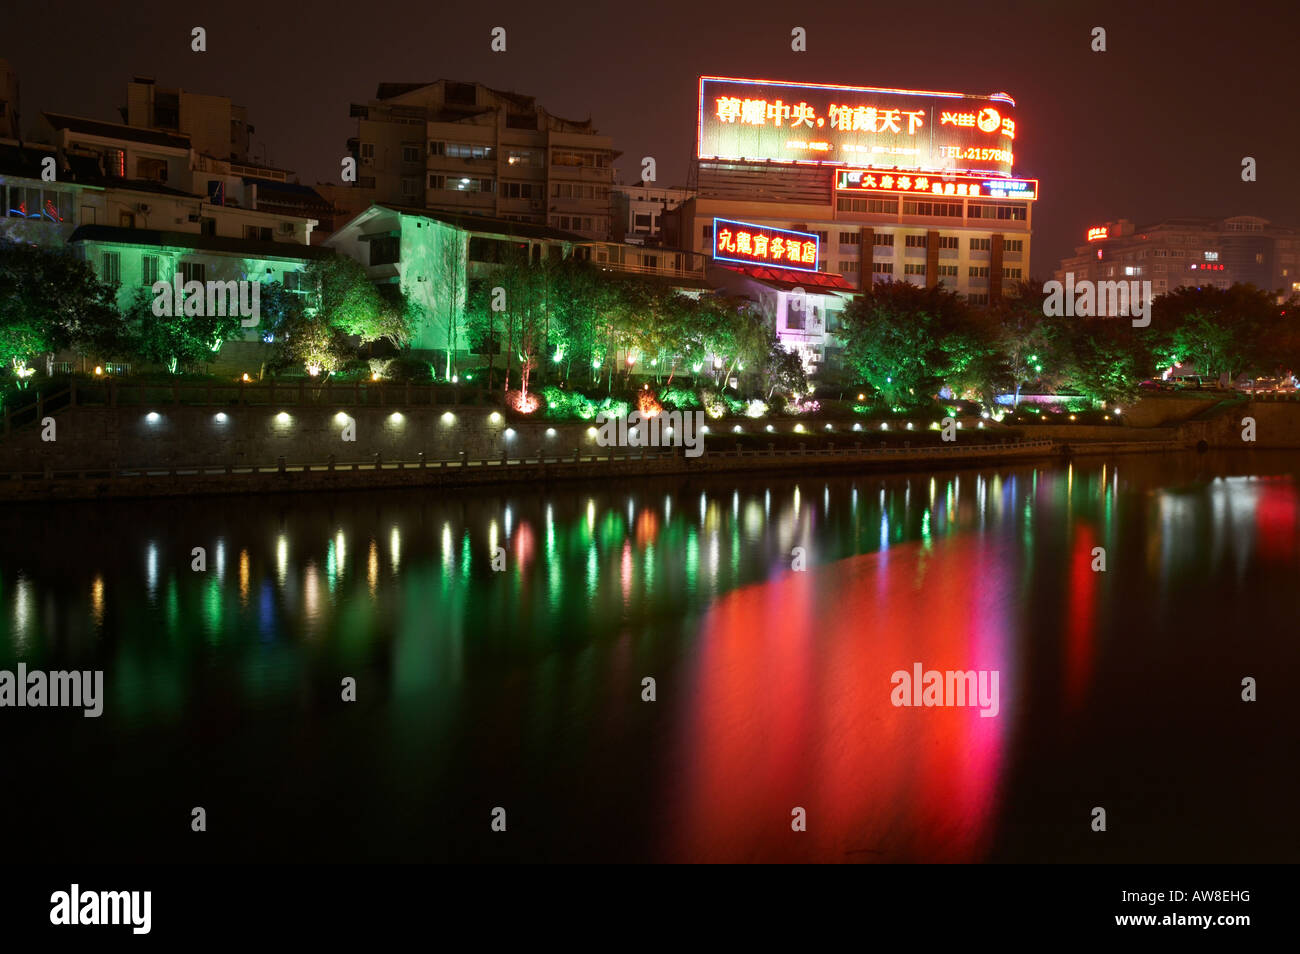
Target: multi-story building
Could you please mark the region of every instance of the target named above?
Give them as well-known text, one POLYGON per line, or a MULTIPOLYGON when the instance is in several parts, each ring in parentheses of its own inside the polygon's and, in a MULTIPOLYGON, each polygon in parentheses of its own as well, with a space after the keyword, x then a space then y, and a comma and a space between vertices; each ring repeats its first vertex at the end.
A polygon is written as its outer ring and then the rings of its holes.
POLYGON ((491 89, 480 84, 445 80, 421 84, 380 84, 375 99, 364 105, 352 105, 352 116, 358 120, 357 136, 348 143, 357 163, 357 208, 377 202, 451 213, 479 215, 575 233, 590 239, 608 239, 612 234, 610 197, 616 153, 609 138, 598 134, 591 121, 561 119, 537 105, 533 97, 491 89))
POLYGON ((613 239, 622 242, 645 244, 663 244, 663 220, 666 213, 676 209, 694 194, 690 190, 679 187, 662 188, 646 184, 630 185, 614 185, 611 195, 613 239))
POLYGON ((249 161, 250 137, 254 130, 249 124, 246 107, 234 105, 228 97, 195 93, 176 88, 160 88, 152 77, 134 76, 127 89, 127 105, 121 109, 125 122, 133 127, 185 135, 198 153, 217 159, 245 163, 249 161))
POLYGON ((711 254, 717 268, 743 272, 752 280, 768 285, 778 332, 813 363, 837 355, 836 314, 847 296, 878 281, 906 281, 925 286, 943 285, 977 303, 988 303, 1030 276, 1032 209, 1038 194, 1038 180, 1013 178, 1014 101, 1004 93, 977 95, 700 77, 697 150, 689 185, 696 194, 665 222, 665 242, 711 254), (818 321, 806 309, 809 280, 799 283, 800 273, 824 272, 815 282, 824 312, 818 321), (786 233, 799 233, 800 261, 772 260, 770 248, 791 249, 786 233), (741 250, 734 242, 761 234, 764 256, 741 250), (799 302, 789 328, 783 323, 793 301, 799 302))
POLYGON ((1150 281, 1152 294, 1160 295, 1180 287, 1227 287, 1239 282, 1278 293, 1280 300, 1300 291, 1300 233, 1296 229, 1272 225, 1265 219, 1248 215, 1225 218, 1173 218, 1139 228, 1126 218, 1088 228, 1085 244, 1077 247, 1074 255, 1062 260, 1054 277, 1063 282, 1067 273, 1072 273, 1075 281, 1133 280, 1150 281))
MULTIPOLYGON (((183 178, 185 152, 165 134, 85 121, 62 126, 61 146, 0 141, 0 238, 43 245, 71 247, 92 266, 100 280, 117 285, 117 305, 125 311, 140 292, 180 274, 184 280, 280 282, 290 291, 307 292, 300 276, 311 261, 332 256, 332 251, 309 245, 316 220, 235 204, 213 204, 207 195, 184 191, 158 181, 166 169, 182 170, 169 178, 183 178), (127 170, 152 172, 159 178, 126 178, 127 170), (52 182, 41 174, 52 165, 58 173, 52 182), (128 138, 108 133, 129 130, 128 138)), ((223 350, 222 359, 259 341, 260 329, 251 326, 223 350)))

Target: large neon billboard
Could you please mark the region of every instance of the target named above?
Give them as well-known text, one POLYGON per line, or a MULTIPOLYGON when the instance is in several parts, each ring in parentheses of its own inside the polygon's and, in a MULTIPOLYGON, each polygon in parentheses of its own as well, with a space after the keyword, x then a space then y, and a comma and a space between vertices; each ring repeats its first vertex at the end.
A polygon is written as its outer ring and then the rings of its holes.
POLYGON ((819 256, 819 235, 799 232, 715 217, 713 228, 713 259, 749 265, 757 264, 808 271, 817 271, 819 256))
POLYGON ((868 169, 840 169, 836 171, 835 184, 837 190, 844 192, 921 193, 936 197, 941 196, 1036 200, 1039 196, 1038 180, 956 174, 911 174, 903 172, 885 172, 868 169))
POLYGON ((1016 128, 1013 99, 1003 92, 988 95, 811 84, 704 76, 700 77, 697 155, 700 159, 825 164, 913 171, 989 173, 1011 175, 1016 128))

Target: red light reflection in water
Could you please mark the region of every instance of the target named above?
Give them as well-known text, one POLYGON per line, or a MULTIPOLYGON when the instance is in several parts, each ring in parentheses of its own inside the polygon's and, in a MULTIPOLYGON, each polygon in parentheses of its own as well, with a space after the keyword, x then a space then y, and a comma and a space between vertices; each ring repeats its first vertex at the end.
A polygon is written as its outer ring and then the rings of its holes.
POLYGON ((1092 550, 1096 545, 1093 529, 1088 524, 1078 524, 1071 557, 1064 654, 1066 663, 1065 682, 1065 697, 1068 711, 1076 711, 1083 701, 1091 678, 1095 648, 1096 607, 1098 575, 1092 568, 1093 560, 1092 550))
POLYGON ((1297 503, 1295 487, 1290 481, 1261 481, 1256 502, 1255 515, 1259 554, 1266 561, 1285 561, 1293 555, 1296 543, 1297 503))
POLYGON ((714 861, 822 860, 869 861, 960 861, 982 856, 995 818, 996 790, 1017 687, 1010 616, 1017 603, 1013 550, 994 541, 958 537, 927 552, 920 544, 895 546, 883 553, 855 557, 726 594, 702 620, 683 716, 683 776, 669 814, 665 851, 672 858, 714 861), (977 707, 894 708, 890 700, 892 673, 920 661, 926 670, 999 670, 1001 714, 982 718, 977 707), (795 805, 808 812, 807 832, 790 830, 795 805))

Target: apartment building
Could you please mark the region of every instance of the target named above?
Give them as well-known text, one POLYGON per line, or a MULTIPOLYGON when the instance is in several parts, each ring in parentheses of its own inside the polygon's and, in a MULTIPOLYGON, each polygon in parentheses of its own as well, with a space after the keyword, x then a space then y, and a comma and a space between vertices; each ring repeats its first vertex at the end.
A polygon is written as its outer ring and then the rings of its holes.
POLYGON ((481 84, 443 80, 420 84, 381 83, 373 100, 350 108, 358 123, 357 135, 347 144, 358 163, 355 208, 377 202, 458 214, 478 215, 574 233, 592 240, 612 237, 611 196, 615 151, 609 138, 599 135, 591 121, 559 118, 537 104, 533 97, 492 89, 481 84))
POLYGON ((1138 228, 1132 220, 1122 219, 1089 227, 1085 234, 1085 243, 1061 261, 1054 277, 1063 282, 1066 272, 1073 273, 1075 280, 1150 280, 1153 294, 1160 295, 1181 287, 1227 287, 1239 282, 1277 293, 1280 301, 1300 291, 1300 230, 1271 224, 1267 219, 1244 215, 1225 218, 1194 217, 1172 218, 1138 228))

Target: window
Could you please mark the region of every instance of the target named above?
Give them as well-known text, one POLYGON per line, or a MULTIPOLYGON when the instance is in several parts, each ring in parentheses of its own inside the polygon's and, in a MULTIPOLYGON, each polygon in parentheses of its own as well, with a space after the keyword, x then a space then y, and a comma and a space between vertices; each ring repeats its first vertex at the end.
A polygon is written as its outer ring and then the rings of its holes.
POLYGON ((652 216, 648 213, 634 213, 634 231, 650 231, 652 227, 652 216))
POLYGON ((430 156, 444 156, 446 153, 446 143, 441 141, 431 141, 429 143, 429 152, 430 156))
POLYGON ((136 178, 144 179, 161 183, 167 181, 167 161, 163 159, 141 157, 136 160, 136 178))
POLYGON ((142 255, 142 285, 146 287, 150 287, 159 280, 159 260, 158 256, 150 255, 142 255))
POLYGON ((908 275, 926 275, 926 266, 923 264, 905 264, 904 269, 904 273, 908 275))
POLYGON ((893 274, 893 263, 889 263, 873 262, 872 267, 873 274, 893 274))
POLYGON ((359 176, 357 184, 359 188, 372 190, 376 188, 376 179, 372 176, 359 176))
POLYGON ((977 278, 977 277, 986 278, 989 276, 989 266, 969 266, 968 277, 977 278))
POLYGON ((374 159, 374 143, 360 143, 360 155, 363 164, 372 164, 374 159))
POLYGON ((422 161, 421 151, 419 146, 411 145, 402 145, 402 161, 405 163, 418 163, 422 161))
POLYGON ((398 263, 400 256, 400 238, 396 236, 383 236, 375 238, 370 241, 370 248, 369 265, 374 266, 398 263))
POLYGON ((905 246, 909 248, 927 248, 927 235, 907 235, 905 238, 905 246))
POLYGON ((542 152, 538 150, 517 148, 506 148, 507 164, 511 166, 523 165, 522 166, 540 167, 544 165, 542 152))
POLYGON ((989 203, 979 203, 971 202, 969 206, 969 218, 992 218, 1002 220, 1025 220, 1027 215, 1027 208, 1026 204, 1006 205, 996 205, 989 203))
POLYGON ((857 260, 843 260, 838 263, 838 269, 840 273, 859 273, 861 263, 857 260))
POLYGON ((135 228, 135 217, 133 213, 124 211, 120 211, 119 216, 119 227, 126 228, 135 228))
POLYGON ((711 243, 713 238, 713 226, 711 225, 704 225, 702 229, 703 238, 706 243, 711 243))
POLYGON ((540 189, 540 183, 536 184, 528 182, 502 182, 502 197, 509 199, 530 199, 534 197, 535 192, 535 188, 540 189))
POLYGON ((296 271, 291 271, 285 270, 283 277, 283 286, 286 291, 297 292, 301 293, 307 290, 306 282, 303 273, 296 271))
POLYGON ((873 246, 893 248, 895 243, 895 235, 891 233, 887 234, 873 233, 873 246))
POLYGON ((940 235, 938 247, 941 249, 959 249, 959 240, 958 236, 946 236, 940 235))
POLYGON ((179 265, 181 273, 182 281, 187 284, 192 281, 203 283, 206 281, 206 267, 205 263, 190 262, 183 262, 179 265))
POLYGON ((861 233, 855 231, 851 232, 840 231, 839 236, 839 241, 841 245, 861 245, 861 233))
POLYGON ((960 218, 962 214, 961 203, 903 201, 903 214, 909 215, 951 217, 960 218))
POLYGON ((1018 253, 1023 251, 1023 240, 1017 239, 1004 240, 1004 251, 1018 253))
POLYGON ((120 282, 120 254, 117 252, 104 252, 102 260, 102 280, 106 283, 115 284, 120 282))
POLYGON ((244 240, 261 241, 273 241, 272 232, 271 227, 266 227, 249 225, 245 225, 243 229, 244 240))
POLYGON ((418 196, 421 191, 421 180, 417 178, 403 177, 401 181, 401 192, 404 197, 411 198, 418 196))
POLYGON ((482 144, 448 142, 443 144, 445 150, 443 154, 450 158, 473 159, 493 159, 494 148, 490 145, 482 144))
POLYGON ((988 293, 978 293, 976 294, 968 294, 966 297, 970 304, 979 305, 987 305, 989 302, 989 297, 988 293))
POLYGON ((607 168, 611 162, 608 154, 604 153, 570 150, 555 150, 552 155, 552 165, 600 168, 607 168))
POLYGON ((444 190, 448 191, 469 192, 481 192, 490 193, 494 191, 494 180, 489 178, 447 176, 444 180, 444 190))
POLYGON ((1008 279, 1020 280, 1022 277, 1022 268, 1002 268, 1002 277, 1008 279))
POLYGON ((991 251, 991 238, 971 238, 969 242, 969 249, 972 251, 991 251))
POLYGON ((957 277, 958 273, 958 266, 954 265, 938 265, 938 277, 957 277))

